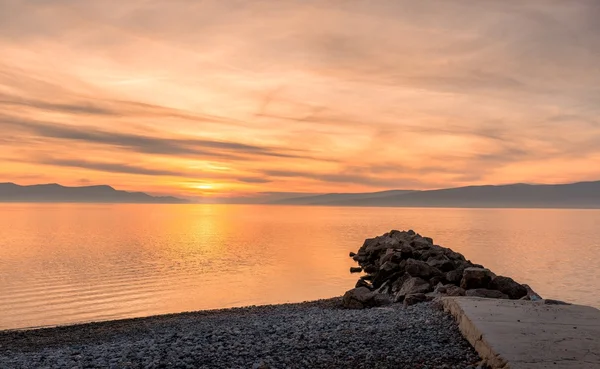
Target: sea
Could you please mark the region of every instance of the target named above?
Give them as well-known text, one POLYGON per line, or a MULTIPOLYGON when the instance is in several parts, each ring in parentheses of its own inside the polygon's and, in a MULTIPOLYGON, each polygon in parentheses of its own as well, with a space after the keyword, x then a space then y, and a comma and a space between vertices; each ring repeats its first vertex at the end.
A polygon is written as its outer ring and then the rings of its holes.
POLYGON ((355 264, 348 254, 359 249, 364 240, 392 230, 413 230, 461 253, 468 259, 530 286, 544 297, 600 307, 600 210, 395 208, 285 206, 268 205, 37 204, 0 204, 0 330, 51 326, 220 308, 305 301, 339 296, 355 285, 358 275, 348 273, 355 264))

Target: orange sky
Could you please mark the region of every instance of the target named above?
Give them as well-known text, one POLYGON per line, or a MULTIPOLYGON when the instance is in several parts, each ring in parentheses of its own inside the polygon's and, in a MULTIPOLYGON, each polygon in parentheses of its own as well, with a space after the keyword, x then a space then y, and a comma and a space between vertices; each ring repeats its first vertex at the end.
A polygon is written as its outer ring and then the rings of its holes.
POLYGON ((56 182, 66 185, 109 184, 117 188, 192 197, 232 197, 264 192, 353 192, 389 189, 425 189, 465 185, 522 182, 553 183, 600 179, 600 3, 596 1, 407 1, 198 1, 188 0, 158 1, 0 0, 0 180, 26 184, 56 182))

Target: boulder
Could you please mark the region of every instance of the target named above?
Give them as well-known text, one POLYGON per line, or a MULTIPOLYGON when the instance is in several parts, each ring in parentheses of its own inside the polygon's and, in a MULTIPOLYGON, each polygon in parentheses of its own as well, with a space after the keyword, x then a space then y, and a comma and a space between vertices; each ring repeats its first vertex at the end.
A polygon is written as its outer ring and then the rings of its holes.
POLYGON ((367 264, 366 266, 365 264, 363 268, 365 272, 371 274, 371 273, 375 273, 379 270, 376 265, 371 264, 367 264))
POLYGON ((352 252, 350 252, 349 255, 351 258, 357 255, 356 253, 352 252))
POLYGON ((447 248, 447 249, 444 250, 445 257, 446 256, 451 260, 464 262, 466 261, 465 257, 461 254, 452 250, 447 248))
POLYGON ((365 287, 359 287, 348 291, 345 293, 342 299, 342 303, 343 307, 350 309, 362 309, 369 306, 374 298, 374 293, 365 287))
POLYGON ((342 299, 342 307, 350 309, 361 309, 365 308, 383 306, 391 303, 390 297, 387 295, 374 292, 365 287, 359 287, 348 291, 345 293, 342 299))
POLYGON ((412 240, 413 241, 409 244, 417 250, 427 249, 431 248, 432 245, 433 247, 433 240, 429 238, 417 236, 412 240))
POLYGON ((466 269, 462 266, 461 266, 456 269, 448 272, 445 274, 445 278, 448 282, 458 286, 461 282, 463 275, 464 269, 466 269))
POLYGON ((358 273, 362 272, 362 268, 360 267, 351 267, 350 269, 350 273, 358 273))
POLYGON ((519 299, 528 295, 527 289, 522 285, 516 282, 512 278, 501 276, 496 276, 489 284, 489 289, 497 290, 509 296, 510 299, 519 299))
POLYGON ((418 277, 428 279, 436 275, 441 275, 441 272, 436 268, 432 267, 425 262, 413 259, 407 259, 406 264, 405 271, 413 277, 418 277))
POLYGON ((466 290, 481 288, 487 288, 492 279, 496 277, 489 269, 483 268, 472 267, 466 268, 463 272, 463 276, 460 285, 460 287, 466 290))
POLYGON ((410 306, 418 303, 427 301, 428 300, 428 296, 423 293, 415 293, 417 294, 412 294, 408 295, 405 297, 403 302, 404 306, 410 306))
POLYGON ((400 271, 400 266, 399 264, 388 261, 381 266, 379 270, 375 275, 373 282, 373 287, 378 288, 394 274, 400 271))
POLYGON ((500 299, 509 299, 508 295, 496 290, 492 290, 483 288, 478 288, 474 289, 471 289, 466 291, 466 296, 475 297, 489 298, 500 299))
POLYGON ((388 294, 379 293, 375 293, 373 299, 374 306, 377 307, 390 305, 393 302, 391 298, 388 294))
POLYGON ((455 267, 453 262, 445 256, 443 255, 437 255, 432 257, 431 257, 427 260, 427 264, 433 267, 438 269, 443 272, 448 272, 454 270, 455 267))
POLYGON ((402 286, 395 296, 395 301, 402 301, 406 296, 411 294, 426 293, 431 291, 431 287, 428 281, 422 279, 418 277, 410 277, 405 280, 402 286))
POLYGON ((449 285, 445 285, 446 290, 445 294, 447 295, 445 296, 464 296, 466 295, 466 291, 462 288, 461 287, 450 284, 449 285))
POLYGON ((521 285, 527 289, 527 298, 527 299, 533 301, 538 301, 543 299, 540 295, 535 292, 529 285, 525 284, 521 285))
POLYGON ((363 279, 362 278, 358 280, 355 286, 355 288, 364 287, 371 289, 372 289, 372 285, 363 279))

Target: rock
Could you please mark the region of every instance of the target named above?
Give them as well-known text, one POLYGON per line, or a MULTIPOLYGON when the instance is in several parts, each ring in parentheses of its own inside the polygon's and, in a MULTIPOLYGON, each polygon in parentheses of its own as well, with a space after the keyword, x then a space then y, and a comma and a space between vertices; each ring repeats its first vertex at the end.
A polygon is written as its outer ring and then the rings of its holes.
POLYGON ((466 261, 465 257, 461 254, 452 250, 447 248, 444 251, 445 256, 449 258, 450 260, 464 262, 466 261))
POLYGON ((429 282, 432 287, 434 287, 438 285, 439 284, 447 284, 447 282, 444 276, 443 275, 441 276, 435 276, 431 278, 430 278, 429 282))
POLYGON ((427 301, 428 297, 423 293, 417 293, 415 294, 411 294, 406 296, 403 302, 405 307, 406 306, 410 306, 418 303, 427 301))
POLYGON ((462 266, 454 270, 450 271, 445 274, 445 278, 448 282, 458 286, 461 282, 463 275, 464 269, 466 269, 462 266))
POLYGON ((372 275, 364 275, 360 276, 360 279, 362 279, 366 281, 372 281, 373 277, 372 275))
POLYGON ((434 293, 439 294, 446 294, 448 288, 440 283, 434 288, 434 293))
POLYGON ((406 296, 411 294, 426 293, 431 291, 431 287, 428 281, 422 279, 418 277, 411 277, 406 279, 399 291, 397 293, 394 300, 397 302, 402 301, 406 296))
POLYGON ((369 300, 373 300, 373 294, 368 288, 364 287, 360 287, 347 291, 342 298, 342 307, 350 309, 363 309, 369 305, 369 300))
POLYGON ((365 265, 363 268, 365 272, 371 274, 371 273, 375 273, 379 270, 376 265, 371 264, 367 264, 369 265, 365 265))
POLYGON ((448 258, 444 255, 436 255, 438 256, 431 257, 427 260, 427 264, 438 269, 443 272, 447 272, 451 271, 455 269, 455 266, 453 262, 448 258))
POLYGON ((381 266, 379 270, 376 274, 373 280, 373 286, 378 289, 385 281, 389 279, 389 277, 396 273, 400 271, 400 266, 399 264, 388 261, 381 266))
POLYGON ((356 253, 352 252, 350 252, 349 255, 351 258, 357 255, 356 253))
POLYGON ((471 289, 466 291, 466 296, 475 297, 491 298, 498 299, 509 299, 508 295, 496 290, 492 290, 483 288, 477 288, 475 289, 471 289))
POLYGON ((448 296, 464 296, 466 295, 466 291, 462 288, 451 284, 443 286, 446 288, 446 293, 444 293, 448 296))
POLYGON ((487 288, 492 279, 496 277, 489 269, 483 268, 472 267, 466 268, 463 272, 463 276, 460 285, 460 287, 466 290, 481 288, 487 288))
POLYGON ((370 290, 372 289, 372 285, 368 283, 368 282, 361 278, 361 279, 358 280, 355 286, 355 288, 364 287, 369 288, 370 290))
POLYGON ((376 293, 371 291, 365 287, 359 287, 348 291, 345 293, 342 299, 342 307, 349 309, 361 309, 370 307, 374 307, 383 306, 391 303, 390 298, 388 295, 376 293))
POLYGON ((406 262, 406 266, 405 271, 413 277, 420 277, 425 279, 429 279, 435 275, 441 275, 441 272, 436 268, 432 267, 425 262, 413 259, 408 259, 406 262))
POLYGON ((350 273, 358 273, 362 272, 362 268, 360 267, 351 267, 350 269, 350 273))
POLYGON ((540 295, 535 292, 529 285, 525 284, 521 285, 527 289, 527 296, 529 300, 534 301, 538 301, 543 299, 540 295))
POLYGON ((388 294, 376 293, 373 298, 374 306, 378 307, 382 306, 386 306, 392 304, 392 302, 393 302, 388 294))
POLYGON ((508 277, 500 276, 496 276, 489 284, 489 289, 497 290, 509 296, 510 299, 519 299, 529 294, 526 288, 512 279, 508 277))

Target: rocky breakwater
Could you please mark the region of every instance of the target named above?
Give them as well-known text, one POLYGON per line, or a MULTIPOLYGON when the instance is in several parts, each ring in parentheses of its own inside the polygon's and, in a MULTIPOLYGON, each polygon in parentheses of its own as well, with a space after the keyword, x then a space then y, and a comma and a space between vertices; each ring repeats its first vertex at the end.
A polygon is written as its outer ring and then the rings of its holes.
POLYGON ((525 285, 519 284, 509 277, 499 276, 481 265, 472 263, 461 254, 447 248, 435 245, 432 239, 418 234, 411 230, 407 231, 394 230, 383 235, 366 240, 357 253, 350 252, 350 256, 361 266, 351 268, 351 272, 363 272, 367 273, 360 277, 354 289, 347 291, 343 298, 343 306, 352 309, 381 306, 396 302, 400 302, 409 305, 445 296, 471 296, 489 298, 538 300, 542 298, 525 285))

